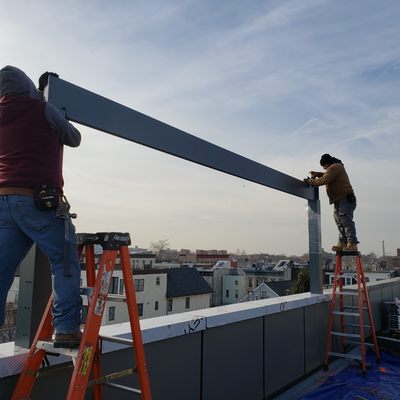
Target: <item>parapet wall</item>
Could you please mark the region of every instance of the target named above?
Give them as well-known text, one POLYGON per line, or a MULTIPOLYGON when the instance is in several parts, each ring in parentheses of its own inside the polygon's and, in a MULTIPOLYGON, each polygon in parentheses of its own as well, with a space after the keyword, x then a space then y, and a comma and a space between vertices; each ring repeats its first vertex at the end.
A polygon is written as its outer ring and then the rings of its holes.
MULTIPOLYGON (((308 374, 322 366, 324 353, 331 295, 329 289, 322 295, 302 294, 219 307, 193 312, 142 320, 141 324, 154 400, 259 400, 268 398, 301 380, 308 374)), ((51 365, 45 369, 45 375, 39 378, 32 394, 32 399, 64 399, 71 367, 64 358, 48 357, 51 365)), ((15 347, 11 344, 0 345, 0 400, 9 399, 26 355, 27 350, 15 347)), ((384 302, 400 296, 400 277, 368 284, 376 329, 380 330, 384 322, 384 302)), ((104 343, 102 362, 105 374, 133 366, 133 353, 131 349, 112 343, 104 343)), ((129 337, 129 324, 124 323, 102 328, 102 334, 109 336, 129 337)), ((132 394, 105 387, 103 399, 132 399, 132 394)), ((118 383, 132 386, 132 377, 122 378, 118 383)))

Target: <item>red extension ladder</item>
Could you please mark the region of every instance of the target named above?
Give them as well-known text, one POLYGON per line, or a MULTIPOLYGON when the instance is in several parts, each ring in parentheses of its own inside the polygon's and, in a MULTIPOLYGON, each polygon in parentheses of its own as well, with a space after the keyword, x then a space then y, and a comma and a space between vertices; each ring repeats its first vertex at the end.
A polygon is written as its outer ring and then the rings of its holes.
POLYGON ((366 346, 370 346, 374 349, 377 360, 380 361, 380 356, 367 288, 360 252, 336 252, 336 266, 334 276, 332 300, 329 321, 324 365, 327 370, 329 356, 341 357, 360 361, 363 375, 366 375, 366 346), (343 271, 342 264, 342 256, 355 256, 355 272, 352 274, 343 271), (354 277, 357 282, 357 291, 346 290, 345 286, 343 282, 345 274, 354 277), (360 350, 360 354, 346 353, 344 352, 346 344, 359 346, 360 350), (331 352, 333 337, 338 337, 340 352, 331 352), (338 329, 334 331, 334 324, 335 316, 339 316, 338 329), (345 304, 344 297, 350 297, 352 300, 350 305, 345 304), (365 343, 366 336, 372 336, 372 343, 365 343), (369 321, 369 325, 365 323, 365 314, 367 314, 369 321), (369 330, 370 335, 366 335, 366 330, 369 330))

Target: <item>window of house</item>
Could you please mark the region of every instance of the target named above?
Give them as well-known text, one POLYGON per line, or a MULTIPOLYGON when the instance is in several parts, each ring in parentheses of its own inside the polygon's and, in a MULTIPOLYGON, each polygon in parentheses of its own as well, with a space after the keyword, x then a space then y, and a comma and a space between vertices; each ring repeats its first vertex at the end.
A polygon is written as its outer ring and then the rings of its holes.
POLYGON ((158 275, 156 278, 156 285, 160 285, 160 278, 158 275))
POLYGON ((144 289, 144 279, 136 279, 134 280, 135 284, 135 288, 136 292, 143 291, 144 289))
POLYGON ((138 313, 139 317, 142 316, 143 316, 143 303, 137 303, 138 313))
POLYGON ((235 280, 235 284, 237 287, 238 283, 238 280, 235 280))
POLYGON ((159 308, 159 302, 157 301, 155 301, 155 310, 158 310, 159 308))
POLYGON ((167 311, 169 312, 172 311, 173 307, 173 299, 168 299, 167 307, 167 311))
POLYGON ((108 320, 110 321, 114 321, 115 319, 115 306, 110 306, 108 310, 108 320))
POLYGON ((248 284, 249 288, 252 288, 253 286, 252 278, 249 278, 248 280, 248 284))
POLYGON ((119 290, 119 294, 122 295, 124 294, 124 280, 122 279, 120 279, 119 290))
POLYGON ((185 302, 185 307, 186 309, 190 308, 190 297, 186 297, 185 302))
POLYGON ((110 282, 109 289, 109 293, 113 294, 117 294, 118 292, 118 277, 112 277, 112 278, 110 282))
POLYGON ((237 300, 239 296, 238 289, 235 289, 235 297, 237 300))
POLYGON ((226 297, 229 297, 229 289, 226 289, 226 297))

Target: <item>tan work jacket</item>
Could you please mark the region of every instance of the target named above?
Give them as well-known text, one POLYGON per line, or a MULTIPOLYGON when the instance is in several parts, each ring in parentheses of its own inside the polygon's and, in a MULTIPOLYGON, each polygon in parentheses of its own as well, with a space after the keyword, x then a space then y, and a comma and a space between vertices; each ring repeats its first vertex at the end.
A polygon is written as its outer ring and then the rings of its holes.
POLYGON ((334 163, 329 166, 326 171, 321 177, 311 179, 310 183, 315 186, 321 186, 326 185, 326 189, 330 204, 335 203, 343 199, 349 194, 354 192, 343 164, 339 163, 334 163))

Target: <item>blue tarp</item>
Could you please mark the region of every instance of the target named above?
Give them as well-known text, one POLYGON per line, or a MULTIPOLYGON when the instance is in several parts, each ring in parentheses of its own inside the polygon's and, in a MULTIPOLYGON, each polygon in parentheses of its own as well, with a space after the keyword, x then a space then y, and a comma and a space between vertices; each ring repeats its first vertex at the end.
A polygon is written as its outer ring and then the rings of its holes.
POLYGON ((350 366, 334 376, 330 376, 322 386, 317 390, 301 399, 302 400, 337 400, 341 399, 346 400, 400 400, 400 357, 382 352, 381 355, 381 362, 377 364, 374 352, 367 352, 367 363, 372 364, 367 369, 367 377, 361 376, 361 367, 357 366, 350 366))

